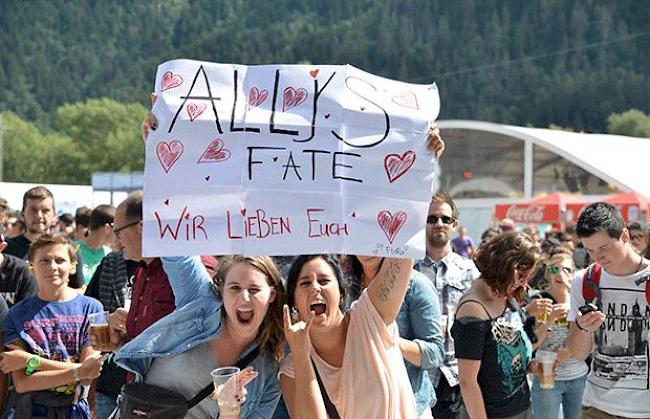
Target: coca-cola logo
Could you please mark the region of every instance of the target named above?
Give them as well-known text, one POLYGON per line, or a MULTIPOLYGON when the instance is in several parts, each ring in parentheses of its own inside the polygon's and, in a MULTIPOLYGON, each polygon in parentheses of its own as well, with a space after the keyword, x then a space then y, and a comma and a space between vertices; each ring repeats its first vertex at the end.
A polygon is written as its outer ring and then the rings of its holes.
POLYGON ((506 213, 506 218, 509 218, 517 222, 528 223, 533 222, 542 223, 544 220, 544 206, 540 205, 536 205, 524 207, 519 207, 514 205, 509 207, 506 213))

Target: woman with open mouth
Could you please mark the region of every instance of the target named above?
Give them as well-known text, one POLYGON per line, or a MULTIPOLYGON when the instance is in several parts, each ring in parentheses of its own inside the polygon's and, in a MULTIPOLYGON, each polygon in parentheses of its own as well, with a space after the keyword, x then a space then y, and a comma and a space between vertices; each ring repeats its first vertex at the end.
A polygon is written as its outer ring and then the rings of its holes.
POLYGON ((386 258, 375 278, 346 313, 343 309, 345 297, 342 274, 335 258, 327 255, 298 256, 290 269, 287 280, 288 302, 294 312, 293 320, 286 305, 284 309, 284 329, 292 353, 283 360, 280 372, 280 382, 284 399, 292 417, 323 418, 416 418, 416 403, 402 356, 396 319, 409 285, 413 263, 412 259, 398 259, 386 258))
MULTIPOLYGON (((441 333, 441 320, 438 295, 432 283, 426 276, 412 269, 408 289, 396 320, 399 330, 400 337, 398 341, 416 400, 418 418, 432 418, 431 408, 436 404, 435 391, 428 370, 437 367, 442 363, 444 358, 443 337, 441 333)), ((380 257, 356 256, 352 255, 347 257, 350 270, 348 277, 349 288, 348 297, 348 307, 359 298, 363 292, 377 276, 385 260, 380 257)))
POLYGON ((164 267, 175 294, 176 310, 153 325, 123 347, 114 357, 119 365, 136 374, 138 380, 178 392, 189 400, 213 381, 210 372, 219 367, 232 366, 252 353, 256 353, 254 359, 239 373, 237 401, 241 403, 239 416, 231 416, 219 411, 217 402, 208 397, 189 410, 185 418, 214 418, 221 413, 220 418, 272 418, 281 392, 277 376, 285 342, 282 327, 282 308, 285 298, 285 292, 277 268, 270 257, 233 256, 222 258, 214 283, 198 257, 162 257, 164 267))

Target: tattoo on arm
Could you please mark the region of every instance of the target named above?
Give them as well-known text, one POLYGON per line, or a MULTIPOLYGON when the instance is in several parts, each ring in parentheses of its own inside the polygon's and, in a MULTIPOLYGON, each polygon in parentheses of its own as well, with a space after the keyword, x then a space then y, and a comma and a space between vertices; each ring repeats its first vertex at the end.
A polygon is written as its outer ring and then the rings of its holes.
POLYGON ((399 264, 394 261, 390 261, 387 270, 387 275, 383 280, 379 288, 379 296, 382 301, 387 301, 393 289, 399 273, 400 272, 400 268, 399 264))

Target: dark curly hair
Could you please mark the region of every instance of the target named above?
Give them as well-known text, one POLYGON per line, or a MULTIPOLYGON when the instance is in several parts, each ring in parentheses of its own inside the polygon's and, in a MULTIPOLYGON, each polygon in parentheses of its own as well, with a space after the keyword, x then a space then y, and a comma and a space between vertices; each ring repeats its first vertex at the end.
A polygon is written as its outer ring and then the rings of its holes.
MULTIPOLYGON (((505 296, 515 280, 515 272, 532 272, 537 266, 540 256, 540 251, 538 247, 528 235, 515 231, 503 233, 489 241, 480 247, 474 256, 474 262, 481 275, 481 279, 495 292, 501 296, 505 296)), ((522 295, 513 295, 519 300, 522 295)), ((522 289, 517 294, 521 294, 522 289)))

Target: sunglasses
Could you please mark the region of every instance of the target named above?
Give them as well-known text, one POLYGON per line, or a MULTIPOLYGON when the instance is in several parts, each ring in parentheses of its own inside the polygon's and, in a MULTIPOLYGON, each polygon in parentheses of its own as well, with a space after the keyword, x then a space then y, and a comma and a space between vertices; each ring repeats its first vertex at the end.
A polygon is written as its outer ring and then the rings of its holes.
POLYGON ((427 218, 427 224, 437 224, 439 219, 444 224, 448 225, 451 224, 456 220, 454 218, 447 216, 442 215, 444 216, 429 215, 427 218))
POLYGON ((554 275, 558 274, 561 270, 566 273, 568 274, 572 274, 573 273, 573 269, 569 267, 564 266, 560 267, 555 265, 548 265, 546 269, 549 273, 554 275))

